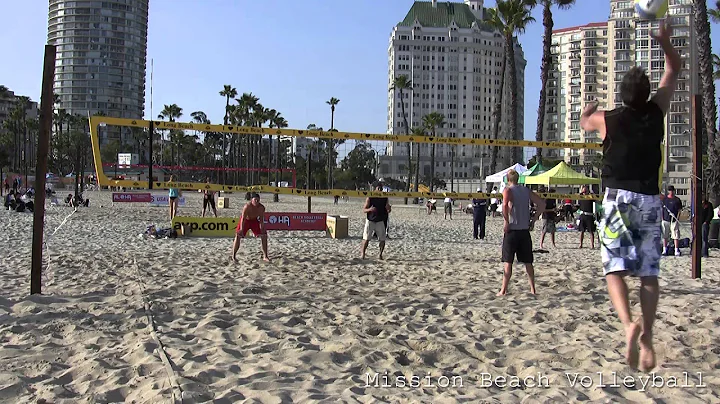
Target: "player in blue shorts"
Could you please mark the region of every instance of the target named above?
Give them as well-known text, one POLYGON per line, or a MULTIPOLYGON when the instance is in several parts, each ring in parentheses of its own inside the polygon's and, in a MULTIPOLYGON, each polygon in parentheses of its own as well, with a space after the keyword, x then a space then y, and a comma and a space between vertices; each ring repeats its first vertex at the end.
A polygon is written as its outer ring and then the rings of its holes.
POLYGON ((665 54, 665 70, 657 92, 650 98, 651 88, 647 73, 635 66, 626 73, 619 89, 624 106, 608 111, 598 110, 597 101, 587 105, 581 117, 581 127, 588 132, 598 131, 603 143, 603 161, 602 178, 606 186, 600 232, 602 260, 610 298, 625 329, 627 346, 626 359, 631 368, 649 371, 657 365, 651 335, 659 298, 658 276, 662 245, 661 219, 662 213, 659 184, 659 173, 662 159, 661 150, 665 126, 664 119, 674 92, 680 69, 680 58, 671 43, 671 28, 662 22, 658 33, 653 33, 653 38, 658 41, 665 54), (640 293, 643 316, 636 321, 632 320, 628 297, 628 289, 624 278, 627 274, 641 279, 640 293))

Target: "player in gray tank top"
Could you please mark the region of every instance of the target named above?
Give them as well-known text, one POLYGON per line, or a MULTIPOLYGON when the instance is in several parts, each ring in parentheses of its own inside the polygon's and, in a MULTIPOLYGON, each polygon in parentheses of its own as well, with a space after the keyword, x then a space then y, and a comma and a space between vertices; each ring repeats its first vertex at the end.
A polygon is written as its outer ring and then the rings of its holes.
POLYGON ((504 233, 502 247, 502 261, 504 265, 504 271, 501 289, 497 295, 502 296, 506 294, 512 273, 512 266, 516 256, 518 262, 525 264, 531 293, 535 294, 532 242, 530 231, 531 224, 530 205, 531 201, 538 206, 532 222, 536 221, 541 213, 545 210, 545 200, 528 188, 518 185, 519 174, 514 170, 509 170, 507 174, 508 187, 503 191, 503 202, 502 213, 504 220, 504 233))

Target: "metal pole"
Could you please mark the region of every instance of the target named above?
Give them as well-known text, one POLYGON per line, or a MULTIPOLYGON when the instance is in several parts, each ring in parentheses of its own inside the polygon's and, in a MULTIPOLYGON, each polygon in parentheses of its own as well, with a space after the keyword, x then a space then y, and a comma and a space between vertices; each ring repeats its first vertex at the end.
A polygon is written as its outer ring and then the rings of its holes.
POLYGON ((149 125, 149 139, 150 137, 149 146, 149 158, 150 156, 148 167, 148 181, 149 189, 152 190, 153 188, 153 162, 154 164, 153 157, 154 127, 154 123, 151 118, 149 125))
POLYGON ((46 45, 45 49, 40 116, 40 129, 38 139, 36 170, 36 183, 33 225, 32 255, 31 268, 31 294, 40 294, 42 285, 42 256, 45 208, 45 178, 47 170, 47 163, 52 122, 53 101, 53 89, 55 68, 56 48, 52 45, 46 45))
POLYGON ((693 212, 692 223, 693 235, 691 264, 692 268, 692 280, 701 278, 702 233, 701 213, 702 209, 702 131, 701 127, 702 123, 702 96, 698 94, 693 97, 693 121, 692 126, 693 130, 692 181, 692 188, 693 212))
MULTIPOLYGON (((311 174, 312 149, 308 153, 306 180, 306 190, 310 190, 311 174)), ((308 213, 311 213, 311 198, 309 195, 307 198, 307 209, 308 213)))

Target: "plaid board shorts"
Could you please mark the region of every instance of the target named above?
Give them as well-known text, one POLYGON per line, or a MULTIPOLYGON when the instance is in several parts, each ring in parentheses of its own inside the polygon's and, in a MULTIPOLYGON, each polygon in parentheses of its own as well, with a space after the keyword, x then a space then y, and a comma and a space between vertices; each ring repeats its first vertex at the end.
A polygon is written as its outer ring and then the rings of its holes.
POLYGON ((603 217, 600 224, 599 234, 601 245, 601 256, 605 275, 617 272, 627 271, 629 275, 639 277, 658 277, 660 270, 659 264, 662 251, 662 232, 661 228, 662 204, 658 195, 648 195, 617 189, 607 188, 603 202, 603 217))

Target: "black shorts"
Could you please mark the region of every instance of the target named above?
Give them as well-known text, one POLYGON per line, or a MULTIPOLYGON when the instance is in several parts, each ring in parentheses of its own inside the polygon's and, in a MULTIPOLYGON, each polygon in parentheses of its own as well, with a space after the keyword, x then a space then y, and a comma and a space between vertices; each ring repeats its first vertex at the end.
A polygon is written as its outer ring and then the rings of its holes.
POLYGON ((596 230, 595 219, 594 215, 582 214, 579 219, 579 231, 584 232, 590 232, 594 233, 596 230))
POLYGON ((177 199, 179 197, 174 196, 172 196, 168 198, 173 201, 177 199))
POLYGON ((507 263, 513 263, 516 256, 518 262, 526 264, 533 264, 532 242, 531 235, 529 230, 511 230, 504 235, 502 245, 502 262, 507 263))
POLYGON ((214 198, 212 197, 208 198, 204 198, 203 205, 203 210, 207 209, 208 204, 212 209, 216 209, 215 204, 214 198))

